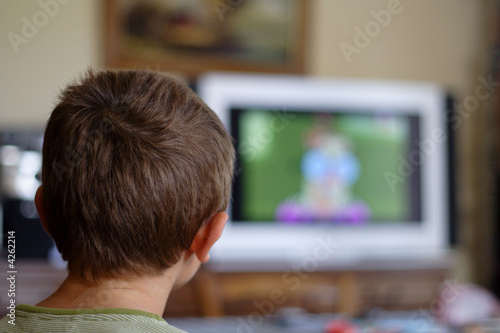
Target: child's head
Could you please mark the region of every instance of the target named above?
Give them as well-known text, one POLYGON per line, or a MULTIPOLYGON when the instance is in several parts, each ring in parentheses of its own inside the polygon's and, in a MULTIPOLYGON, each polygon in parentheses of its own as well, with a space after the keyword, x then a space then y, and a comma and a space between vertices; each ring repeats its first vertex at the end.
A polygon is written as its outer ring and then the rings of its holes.
POLYGON ((90 71, 81 81, 68 87, 63 93, 47 124, 43 149, 42 181, 46 226, 63 257, 67 261, 70 272, 90 275, 96 278, 111 276, 157 274, 172 266, 190 246, 199 228, 218 212, 226 210, 229 201, 234 159, 234 149, 229 135, 216 115, 188 88, 174 78, 147 71, 107 71, 96 73, 90 71))

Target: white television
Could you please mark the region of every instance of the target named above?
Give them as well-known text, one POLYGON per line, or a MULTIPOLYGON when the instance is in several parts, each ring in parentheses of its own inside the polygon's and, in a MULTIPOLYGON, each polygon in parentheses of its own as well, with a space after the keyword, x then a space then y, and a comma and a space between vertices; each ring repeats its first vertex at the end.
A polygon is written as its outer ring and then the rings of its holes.
POLYGON ((450 119, 446 117, 446 93, 436 84, 373 80, 325 79, 298 76, 230 73, 208 73, 197 81, 197 90, 202 98, 219 116, 234 138, 238 161, 232 199, 229 210, 230 220, 221 238, 210 254, 212 269, 240 271, 259 269, 276 270, 291 269, 308 265, 317 269, 360 266, 379 268, 384 265, 414 268, 420 266, 444 265, 450 256, 449 132, 446 127, 450 119))

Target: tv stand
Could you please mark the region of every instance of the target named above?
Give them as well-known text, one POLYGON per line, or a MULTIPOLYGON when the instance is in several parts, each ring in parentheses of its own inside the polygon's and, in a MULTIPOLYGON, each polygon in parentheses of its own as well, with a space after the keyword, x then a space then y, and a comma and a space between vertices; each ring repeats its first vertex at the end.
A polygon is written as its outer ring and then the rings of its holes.
POLYGON ((273 313, 283 307, 298 307, 310 312, 340 312, 352 315, 358 315, 375 308, 387 310, 429 310, 439 287, 449 276, 451 261, 429 261, 426 266, 422 263, 412 266, 407 263, 388 263, 366 262, 362 264, 332 267, 328 269, 314 270, 288 268, 284 270, 266 269, 270 266, 251 267, 247 265, 247 270, 215 270, 213 265, 205 265, 188 285, 172 294, 165 314, 170 316, 183 315, 177 311, 182 309, 182 301, 191 290, 195 303, 199 304, 196 315, 208 316, 247 315, 256 312, 264 315, 273 313))

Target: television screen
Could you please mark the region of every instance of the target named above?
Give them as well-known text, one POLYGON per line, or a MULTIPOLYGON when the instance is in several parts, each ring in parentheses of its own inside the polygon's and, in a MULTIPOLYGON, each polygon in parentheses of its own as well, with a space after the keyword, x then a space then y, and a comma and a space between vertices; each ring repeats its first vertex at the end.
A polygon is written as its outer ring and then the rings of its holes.
POLYGON ((231 109, 231 131, 236 140, 238 149, 238 170, 234 188, 232 217, 235 222, 244 221, 291 224, 308 224, 312 223, 354 225, 377 223, 416 222, 421 221, 420 178, 420 165, 411 165, 409 154, 418 149, 419 135, 419 115, 404 114, 384 111, 348 112, 325 110, 309 111, 282 111, 259 108, 231 109), (413 168, 405 177, 401 177, 399 168, 406 161, 413 168))

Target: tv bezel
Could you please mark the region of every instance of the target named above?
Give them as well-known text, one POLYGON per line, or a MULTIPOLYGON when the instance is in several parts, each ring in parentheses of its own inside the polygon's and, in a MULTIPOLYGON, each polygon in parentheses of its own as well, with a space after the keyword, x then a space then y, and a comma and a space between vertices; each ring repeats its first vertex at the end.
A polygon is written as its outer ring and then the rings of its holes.
POLYGON ((450 217, 448 163, 448 138, 446 111, 446 94, 438 85, 430 83, 378 80, 367 80, 322 78, 288 75, 225 73, 209 73, 200 77, 197 83, 197 91, 206 104, 217 113, 226 127, 230 130, 230 110, 236 108, 259 107, 278 110, 353 110, 392 110, 402 113, 418 114, 420 121, 420 141, 430 143, 430 151, 421 151, 421 165, 422 221, 419 225, 414 223, 369 225, 361 226, 290 225, 259 223, 228 223, 221 238, 211 251, 211 265, 222 270, 254 270, 252 264, 260 265, 270 270, 282 270, 315 257, 320 245, 324 248, 326 243, 330 248, 326 259, 316 260, 318 267, 349 266, 359 263, 390 262, 406 263, 414 266, 416 262, 446 262, 450 254, 450 217))

